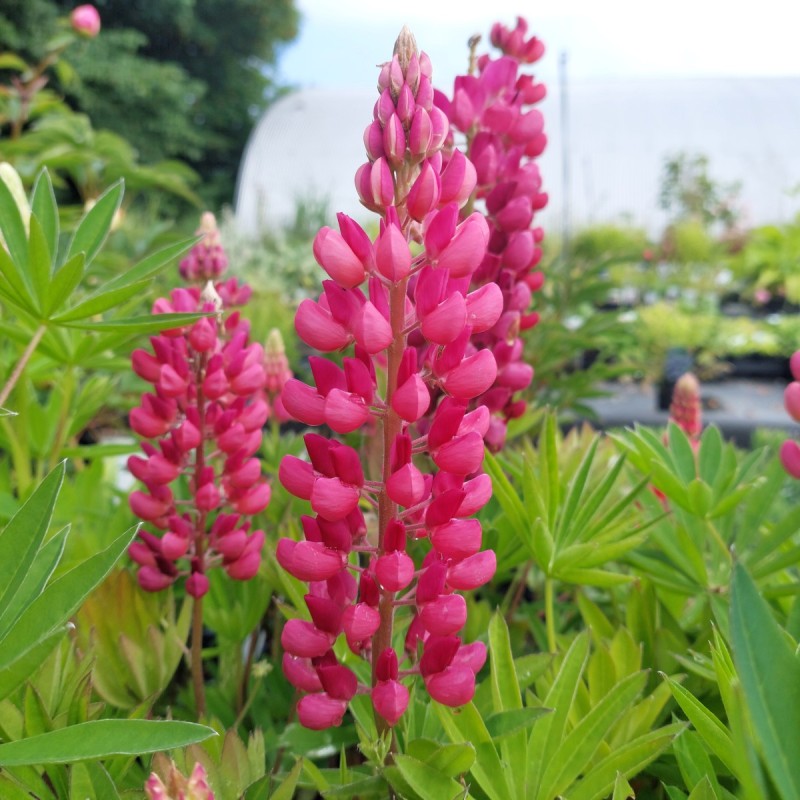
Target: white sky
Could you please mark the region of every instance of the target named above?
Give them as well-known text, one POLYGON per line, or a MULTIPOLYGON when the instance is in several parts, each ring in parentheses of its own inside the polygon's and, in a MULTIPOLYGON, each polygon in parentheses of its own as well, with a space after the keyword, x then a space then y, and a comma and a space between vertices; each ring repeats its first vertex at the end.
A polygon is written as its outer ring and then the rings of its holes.
POLYGON ((373 87, 377 72, 373 66, 390 58, 394 39, 404 23, 415 33, 419 47, 432 57, 435 85, 448 90, 455 75, 465 70, 467 40, 473 33, 483 33, 486 47, 489 29, 495 19, 511 26, 519 12, 527 17, 531 31, 544 41, 548 50, 536 73, 546 81, 556 74, 559 53, 567 52, 570 77, 800 76, 800 47, 797 42, 800 25, 800 4, 795 0, 760 0, 756 3, 737 0, 540 0, 536 5, 528 0, 398 0, 389 4, 380 0, 297 0, 303 17, 299 39, 285 49, 280 62, 279 77, 287 83, 300 86, 358 88, 373 87))

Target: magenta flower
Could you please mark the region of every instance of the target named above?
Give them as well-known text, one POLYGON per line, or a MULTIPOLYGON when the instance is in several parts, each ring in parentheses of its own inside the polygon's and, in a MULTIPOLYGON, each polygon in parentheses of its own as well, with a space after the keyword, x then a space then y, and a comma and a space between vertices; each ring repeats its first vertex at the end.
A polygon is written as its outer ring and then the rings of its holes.
MULTIPOLYGON (((478 400, 490 409, 493 416, 484 438, 491 450, 499 450, 504 444, 507 421, 525 412, 526 404, 514 397, 532 381, 533 369, 523 362, 521 332, 537 324, 538 314, 529 310, 533 292, 541 288, 544 276, 535 269, 541 258, 542 229, 534 226, 535 213, 547 203, 536 159, 546 146, 542 114, 533 106, 545 97, 545 87, 520 71, 521 65, 534 63, 544 54, 544 45, 534 37, 527 38, 527 22, 519 17, 513 30, 496 23, 491 30, 491 43, 503 52, 496 60, 485 55, 478 58, 478 74, 457 76, 451 100, 437 91, 436 103, 448 116, 452 127, 466 134, 466 151, 476 171, 476 199, 482 203, 488 225, 488 249, 470 276, 472 287, 478 290, 495 285, 500 291, 484 302, 500 303, 501 309, 491 325, 473 326, 470 348, 492 351, 498 365, 497 375, 478 400)), ((446 170, 462 163, 463 155, 455 149, 446 170)))
MULTIPOLYGON (((256 457, 270 408, 263 396, 267 383, 262 346, 248 342, 249 325, 237 311, 225 313, 223 299, 210 281, 201 292, 199 287, 174 289, 169 299, 156 300, 154 312, 203 311, 215 313, 184 328, 166 331, 151 338, 152 352, 137 349, 132 356, 133 371, 154 387, 130 413, 130 426, 147 441, 142 442, 143 456, 131 456, 128 461, 129 470, 145 487, 130 494, 130 507, 152 530, 143 530, 128 551, 138 566, 139 584, 148 591, 158 591, 185 576, 187 593, 199 599, 209 590, 207 570, 218 565, 236 580, 250 580, 259 568, 265 533, 252 529, 251 517, 265 509, 270 499, 270 489, 256 457)), ((236 282, 220 284, 229 298, 237 299, 247 295, 236 282)), ((205 240, 193 248, 195 266, 202 261, 209 245, 205 240)), ((205 268, 184 268, 183 275, 206 276, 205 268)), ((215 264, 227 263, 223 253, 217 254, 215 264)), ((213 220, 213 215, 204 215, 204 225, 213 220)), ((212 248, 221 248, 215 238, 212 248)))
POLYGON ((70 14, 70 22, 74 31, 80 35, 87 38, 93 38, 98 35, 101 27, 101 21, 100 16, 96 8, 92 5, 88 4, 77 6, 70 14))
POLYGON ((401 719, 409 700, 408 679, 420 674, 433 697, 454 706, 471 700, 480 658, 456 658, 464 647, 457 635, 466 622, 466 602, 455 590, 480 587, 494 575, 494 554, 481 554, 482 526, 470 517, 490 499, 492 481, 480 472, 491 413, 480 404, 472 411, 467 407, 496 382, 498 366, 490 349, 476 350, 470 343, 472 334, 488 332, 497 324, 504 310, 503 291, 490 279, 471 292, 470 281, 485 257, 491 233, 481 213, 458 219, 476 184, 476 168, 460 153, 444 162, 442 149, 450 131, 446 115, 433 104, 430 60, 417 52, 412 35, 404 28, 391 61, 381 67, 378 99, 364 137, 368 160, 356 173, 356 188, 365 206, 380 215, 380 229, 374 241, 350 218, 339 214, 339 231, 324 227, 314 240, 314 256, 328 276, 320 300, 301 303, 295 321, 299 337, 323 353, 353 347, 338 365, 317 356, 309 359, 314 385, 288 380, 281 396, 287 412, 308 425, 324 424, 341 435, 367 427, 381 449, 378 474, 367 478, 355 449, 312 433, 305 437, 308 460, 286 456, 278 477, 289 492, 308 501, 315 516, 302 517, 304 541, 284 539, 277 545, 277 560, 292 576, 310 583, 306 603, 310 619, 290 619, 282 633, 284 675, 304 695, 297 706, 300 722, 314 729, 339 724, 353 694, 369 692, 380 727, 394 726, 401 719), (365 687, 337 659, 332 646, 342 634, 352 652, 372 661, 372 681, 365 687), (394 615, 408 614, 414 643, 406 648, 401 671, 394 642, 394 615), (442 637, 457 644, 446 660, 432 661, 427 650, 442 637), (409 540, 427 540, 431 547, 419 567, 407 549, 409 540), (411 427, 429 411, 432 396, 444 395, 422 432, 411 427), (364 507, 377 517, 377 537, 368 537, 364 507), (456 677, 453 691, 443 688, 456 677), (412 253, 412 240, 422 247, 412 253))

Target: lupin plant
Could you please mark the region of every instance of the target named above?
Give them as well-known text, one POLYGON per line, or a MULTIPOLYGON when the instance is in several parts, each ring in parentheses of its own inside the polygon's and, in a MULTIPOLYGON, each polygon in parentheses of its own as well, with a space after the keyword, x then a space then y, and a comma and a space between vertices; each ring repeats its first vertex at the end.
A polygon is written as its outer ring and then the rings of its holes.
POLYGON ((323 227, 314 240, 314 256, 329 276, 319 301, 304 300, 295 316, 296 331, 308 345, 328 353, 355 346, 339 366, 321 357, 310 357, 315 387, 290 379, 282 393, 285 408, 296 420, 346 434, 367 426, 380 446, 380 474, 366 478, 356 449, 313 432, 304 437, 309 461, 286 455, 280 466, 280 480, 291 493, 309 501, 315 516, 302 517, 304 540, 281 539, 276 558, 291 575, 310 584, 305 598, 311 620, 289 619, 282 633, 284 673, 303 695, 296 708, 303 725, 319 729, 339 724, 355 693, 370 694, 380 732, 397 724, 409 703, 408 679, 419 674, 432 698, 454 707, 470 701, 486 652, 483 643, 464 644, 458 634, 466 620, 466 601, 456 592, 477 588, 491 579, 496 567, 494 552, 481 550, 481 525, 472 515, 491 498, 491 479, 480 471, 490 414, 485 405, 468 412, 468 404, 494 384, 498 369, 491 349, 473 350, 470 337, 492 329, 503 311, 503 294, 493 281, 470 293, 471 276, 483 261, 490 233, 483 215, 475 212, 459 222, 459 213, 475 188, 475 168, 463 154, 455 152, 444 166, 442 149, 448 135, 447 115, 434 105, 430 59, 418 51, 413 36, 405 27, 396 42, 392 59, 381 67, 373 120, 363 136, 369 160, 356 173, 356 187, 363 205, 380 215, 380 232, 374 243, 352 219, 339 213, 339 232, 323 227), (371 662, 371 680, 365 685, 337 656, 333 646, 342 632, 351 651, 371 662), (446 395, 435 409, 426 435, 416 436, 413 425, 428 411, 433 392, 446 395), (395 640, 395 613, 411 615, 403 647, 395 640), (418 564, 406 550, 413 540, 426 541, 431 547, 418 564), (369 534, 363 508, 377 521, 377 534, 369 534))
POLYGON ((523 343, 520 333, 536 324, 540 316, 529 309, 533 293, 543 286, 543 273, 535 269, 541 258, 542 229, 534 225, 534 215, 548 203, 536 160, 547 144, 542 113, 532 106, 544 99, 546 88, 520 69, 541 59, 545 46, 534 36, 527 38, 527 22, 519 17, 514 30, 497 23, 491 29, 491 43, 502 52, 498 58, 471 58, 470 74, 456 77, 452 99, 437 91, 435 101, 447 114, 452 128, 465 135, 465 151, 476 167, 477 181, 474 199, 482 201, 491 234, 485 258, 472 275, 472 289, 496 282, 503 292, 503 312, 493 328, 473 334, 472 345, 493 351, 498 367, 496 382, 478 401, 493 412, 485 443, 494 451, 501 449, 505 441, 508 420, 523 415, 527 404, 517 394, 529 386, 533 376, 532 366, 523 360, 523 343))
POLYGON ((130 425, 143 439, 144 456, 131 456, 128 461, 129 471, 145 485, 146 491, 132 491, 129 500, 133 512, 148 524, 128 551, 138 566, 138 582, 147 591, 158 591, 185 577, 186 592, 193 597, 192 664, 197 712, 204 712, 202 663, 202 599, 209 589, 208 570, 220 566, 235 580, 250 580, 259 569, 265 532, 252 529, 251 517, 267 507, 271 492, 257 457, 270 407, 262 394, 267 382, 262 346, 249 341, 249 324, 232 306, 245 302, 250 291, 233 279, 215 284, 227 263, 218 241, 213 215, 204 215, 203 237, 180 265, 181 276, 197 284, 172 290, 170 299, 157 299, 153 309, 155 314, 176 311, 209 313, 189 327, 165 331, 151 338, 152 353, 140 348, 131 356, 134 372, 154 387, 130 413, 130 425))
MULTIPOLYGON (((792 355, 789 362, 791 374, 794 380, 787 385, 784 394, 784 405, 787 412, 795 422, 800 422, 800 350, 792 355)), ((795 478, 800 480, 800 445, 795 439, 784 441, 780 450, 780 458, 784 468, 788 474, 795 478)))

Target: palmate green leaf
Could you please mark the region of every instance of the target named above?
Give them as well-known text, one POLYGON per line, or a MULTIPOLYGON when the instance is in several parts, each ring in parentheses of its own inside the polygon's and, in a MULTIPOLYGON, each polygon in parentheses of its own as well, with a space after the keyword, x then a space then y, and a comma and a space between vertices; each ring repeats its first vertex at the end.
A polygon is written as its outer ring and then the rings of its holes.
POLYGON ((614 785, 612 800, 633 800, 635 797, 634 791, 623 774, 618 773, 614 785))
POLYGON ((30 679, 31 675, 39 668, 45 659, 68 632, 64 629, 58 629, 47 636, 36 645, 18 656, 0 670, 0 700, 5 699, 25 682, 30 679))
MULTIPOLYGON (((489 653, 491 668, 491 683, 493 707, 495 712, 500 712, 522 709, 522 703, 507 626, 504 617, 496 611, 489 624, 489 653)), ((526 756, 527 738, 525 731, 521 730, 503 739, 500 744, 500 750, 503 760, 507 763, 514 763, 516 767, 511 776, 511 780, 515 787, 518 796, 522 795, 527 782, 527 760, 526 756)))
POLYGON ((133 539, 137 530, 135 526, 116 539, 106 548, 80 564, 47 586, 18 619, 12 628, 0 638, 0 669, 5 668, 20 654, 34 646, 56 628, 64 624, 94 587, 102 581, 133 539))
POLYGON ((529 774, 536 777, 540 782, 546 768, 553 760, 562 744, 570 711, 579 688, 589 652, 589 640, 587 632, 583 632, 574 639, 562 660, 552 685, 544 699, 543 706, 554 709, 552 713, 544 717, 532 730, 528 743, 529 774))
POLYGON ((570 790, 569 800, 602 800, 608 796, 619 774, 624 775, 628 779, 637 774, 669 747, 673 740, 683 732, 686 727, 685 723, 673 723, 627 742, 603 759, 584 775, 576 786, 570 790))
POLYGON ((800 760, 796 757, 800 750, 800 664, 756 586, 744 568, 737 563, 733 576, 730 621, 734 660, 740 679, 746 703, 766 767, 774 783, 784 800, 793 800, 800 797, 800 760))
POLYGON ((38 220, 47 243, 48 250, 54 263, 58 254, 59 231, 59 223, 58 210, 53 188, 49 174, 46 169, 40 172, 35 182, 31 199, 31 210, 38 220))
POLYGON ((666 681, 675 699, 707 746, 734 775, 739 771, 733 743, 730 734, 719 718, 710 711, 693 695, 677 681, 662 674, 666 681))
POLYGON ((723 444, 722 437, 716 425, 709 425, 702 434, 698 454, 698 469, 699 477, 707 483, 713 486, 719 470, 720 460, 723 444))
POLYGON ((27 236, 20 210, 14 197, 4 180, 0 179, 0 227, 12 260, 25 276, 27 268, 27 236))
POLYGON ((561 547, 566 543, 571 543, 580 532, 578 526, 574 526, 575 532, 570 536, 565 536, 565 532, 571 528, 579 506, 583 506, 583 493, 587 483, 600 438, 596 437, 584 455, 578 469, 569 484, 564 505, 558 520, 554 537, 561 547))
POLYGON ((693 788, 687 800, 722 800, 722 795, 715 790, 708 776, 704 776, 693 788))
POLYGON ((46 306, 49 298, 52 269, 52 257, 41 225, 36 216, 32 215, 29 222, 30 230, 28 245, 28 265, 37 303, 37 308, 41 310, 46 306))
POLYGON ((762 534, 751 550, 741 552, 741 561, 751 570, 755 569, 760 563, 768 558, 775 552, 800 529, 800 505, 790 511, 768 530, 767 534, 762 534))
MULTIPOLYGON (((394 764, 407 784, 424 800, 467 800, 472 797, 468 792, 465 787, 452 778, 446 776, 433 766, 422 762, 407 755, 397 754, 394 758, 394 764)), ((394 785, 393 776, 393 771, 390 767, 385 772, 390 782, 394 785)))
POLYGON ((432 766, 444 775, 453 778, 468 772, 475 760, 475 749, 471 743, 467 742, 442 745, 432 739, 417 739, 407 743, 406 754, 416 759, 432 766))
POLYGON ((85 269, 85 257, 84 253, 78 253, 63 264, 53 277, 48 297, 43 309, 45 318, 50 318, 56 310, 68 302, 73 292, 83 277, 85 269))
POLYGON ((68 525, 52 537, 40 548, 17 591, 0 616, 0 631, 4 632, 8 630, 35 598, 39 596, 53 573, 63 553, 70 527, 68 525))
POLYGON ((526 707, 513 710, 499 712, 492 714, 486 718, 485 722, 487 730, 494 741, 500 741, 519 732, 528 731, 542 715, 549 713, 550 709, 543 707, 526 707))
POLYGON ((693 731, 687 729, 676 741, 673 748, 681 774, 687 787, 693 787, 692 791, 705 780, 709 782, 709 787, 712 792, 711 796, 720 800, 722 792, 711 760, 703 745, 700 737, 693 731))
POLYGON ((0 281, 0 296, 26 313, 36 316, 37 310, 32 288, 28 276, 3 247, 0 247, 0 274, 5 279, 0 281))
POLYGON ((48 529, 57 497, 63 481, 66 465, 62 463, 48 475, 31 496, 13 517, 0 535, 0 637, 3 631, 2 623, 5 613, 23 582, 38 552, 48 529))
POLYGON ((514 529, 519 532, 526 530, 530 525, 526 508, 515 489, 507 477, 506 472, 499 460, 500 457, 486 451, 483 466, 485 470, 492 479, 493 495, 500 505, 514 529))
POLYGON ((476 782, 491 800, 516 800, 516 796, 509 785, 509 776, 502 763, 483 719, 474 704, 470 703, 458 709, 452 709, 435 702, 433 704, 444 729, 451 741, 458 743, 469 742, 476 748, 476 759, 470 771, 476 782))
POLYGON ((80 252, 84 252, 86 264, 90 264, 105 241, 110 231, 113 219, 121 203, 124 190, 124 181, 120 180, 102 194, 87 214, 82 218, 71 239, 67 253, 67 260, 80 252))
POLYGON ((174 749, 202 741, 217 734, 212 728, 192 722, 141 720, 107 719, 86 722, 70 726, 25 739, 0 744, 0 766, 5 767, 32 765, 62 764, 93 759, 101 759, 117 755, 138 755, 174 749))
POLYGON ((203 237, 192 237, 165 247, 146 257, 129 270, 104 283, 104 290, 116 289, 150 279, 172 262, 192 248, 203 237))
POLYGON ((149 284, 146 280, 141 282, 124 286, 109 290, 105 287, 68 309, 53 317, 51 322, 61 325, 95 316, 122 304, 133 297, 142 294, 149 284))
POLYGON ((538 800, 548 800, 563 794, 569 794, 567 790, 579 776, 584 773, 593 755, 604 739, 613 725, 633 704, 644 688, 647 678, 647 672, 641 672, 626 677, 616 683, 609 693, 583 717, 564 740, 551 762, 547 766, 541 780, 537 794, 538 800))
POLYGON ((675 423, 670 421, 668 428, 668 437, 670 454, 677 473, 684 483, 689 483, 696 478, 696 470, 695 455, 686 433, 675 423))
POLYGON ((79 330, 109 332, 131 334, 142 334, 157 333, 167 330, 176 329, 193 323, 202 317, 211 315, 206 313, 173 313, 121 319, 115 319, 95 322, 91 321, 77 321, 62 323, 66 328, 79 330))

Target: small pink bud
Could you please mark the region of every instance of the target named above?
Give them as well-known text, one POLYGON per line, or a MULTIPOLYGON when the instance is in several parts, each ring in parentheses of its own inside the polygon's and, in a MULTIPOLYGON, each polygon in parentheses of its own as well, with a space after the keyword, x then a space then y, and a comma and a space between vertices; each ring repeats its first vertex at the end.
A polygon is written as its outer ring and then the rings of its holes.
POLYGON ((224 565, 225 570, 229 577, 235 580, 245 581, 250 580, 257 574, 261 563, 261 554, 257 551, 244 553, 241 557, 230 563, 224 565))
POLYGON ((306 298, 299 306, 295 316, 295 328, 298 335, 306 344, 324 352, 329 352, 340 349, 349 343, 352 339, 351 334, 339 323, 335 321, 331 314, 314 301, 306 298))
POLYGON ((328 227, 323 227, 314 238, 313 249, 315 258, 333 280, 346 289, 352 288, 362 283, 365 277, 364 265, 348 245, 340 233, 328 227))
POLYGON ((310 621, 298 619, 290 619, 285 623, 281 636, 281 644, 284 650, 295 656, 311 658, 319 657, 328 652, 332 645, 335 637, 328 633, 321 631, 310 621))
POLYGON ((358 487, 345 484, 337 478, 320 477, 315 480, 310 499, 311 505, 315 512, 325 519, 333 522, 343 519, 357 507, 360 494, 358 487))
POLYGON ((386 157, 390 164, 396 168, 402 164, 405 158, 406 142, 405 132, 401 121, 397 114, 393 113, 387 121, 383 131, 383 147, 386 157))
POLYGON ((284 385, 281 395, 282 402, 288 413, 295 419, 308 425, 322 425, 325 421, 325 399, 313 388, 296 379, 291 379, 284 385))
POLYGON ((412 156, 419 157, 425 155, 431 147, 433 128, 430 116, 425 108, 418 105, 415 110, 410 128, 408 144, 410 152, 412 156))
POLYGON ((441 192, 439 175, 433 168, 429 161, 425 161, 419 175, 413 184, 406 199, 406 205, 411 218, 421 222, 429 212, 433 210, 439 201, 441 192))
POLYGON ((383 144, 383 129, 381 123, 377 120, 375 120, 366 127, 363 136, 363 141, 369 159, 373 161, 385 155, 383 144))
POLYGON ((347 701, 333 698, 323 692, 304 696, 297 705, 297 713, 300 723, 307 728, 314 730, 324 730, 331 727, 339 727, 347 707, 347 701))
POLYGON ((190 542, 189 538, 177 534, 170 531, 163 536, 161 542, 161 548, 163 556, 170 560, 176 560, 185 555, 188 550, 190 542))
POLYGON ((794 379, 797 381, 800 381, 800 350, 797 350, 791 357, 789 361, 790 370, 794 379))
POLYGON ((503 311, 503 295, 498 285, 492 282, 485 285, 467 295, 466 300, 466 309, 467 313, 466 322, 472 329, 472 334, 481 333, 491 329, 496 323, 503 311))
POLYGON ((426 688, 433 699, 446 706, 455 707, 466 704, 473 698, 475 690, 475 675, 469 667, 460 665, 453 665, 440 672, 429 676, 425 681, 426 688))
POLYGON ((70 14, 70 22, 73 29, 78 34, 87 38, 93 38, 98 35, 101 27, 101 21, 100 16, 96 8, 89 4, 77 6, 70 14))
POLYGON ((353 334, 358 345, 364 349, 368 354, 373 355, 387 348, 394 339, 390 324, 374 304, 367 300, 361 308, 353 324, 353 334))
POLYGON ((261 482, 251 487, 240 496, 234 500, 232 504, 237 512, 244 515, 252 515, 262 512, 268 505, 271 498, 271 489, 269 484, 265 482, 261 482))
POLYGON ((780 449, 780 459, 786 472, 791 476, 800 480, 800 447, 796 441, 792 440, 787 440, 782 445, 780 449))
POLYGON ((420 613, 421 622, 429 632, 436 635, 447 636, 455 633, 462 628, 466 621, 467 615, 466 601, 459 593, 441 596, 432 602, 425 604, 420 613))
POLYGON ((331 429, 338 433, 343 434, 351 432, 361 427, 371 416, 369 409, 360 396, 334 388, 325 399, 325 421, 331 429))
POLYGON ((441 381, 442 386, 449 395, 461 400, 469 400, 478 396, 490 388, 497 376, 497 365, 491 350, 484 349, 463 360, 459 366, 449 372, 441 381))
POLYGON ((355 674, 348 668, 339 664, 335 664, 318 666, 318 673, 324 689, 330 696, 342 700, 349 701, 355 695, 358 686, 358 682, 355 674))
POLYGON ((209 512, 215 509, 221 504, 221 496, 218 488, 212 483, 207 483, 195 492, 195 505, 201 511, 209 512))
POLYGON ((310 463, 291 455, 286 455, 282 460, 279 467, 279 480, 288 491, 298 497, 309 500, 313 491, 315 478, 313 468, 310 463))
POLYGON ((435 344, 444 345, 453 342, 462 332, 466 323, 467 309, 465 298, 459 292, 454 292, 435 309, 421 320, 421 330, 424 337, 435 344))
POLYGON ((171 426, 171 421, 149 412, 144 407, 136 407, 131 410, 129 417, 130 424, 133 430, 140 435, 147 438, 156 438, 162 436, 168 432, 171 426))
POLYGON ((388 224, 378 239, 376 250, 376 265, 380 273, 390 281, 398 282, 409 274, 411 265, 411 255, 407 241, 398 227, 393 224, 388 224))
POLYGON ((444 203, 455 202, 460 208, 464 205, 472 194, 477 182, 476 168, 468 158, 459 150, 455 150, 441 176, 441 196, 440 201, 444 203))
POLYGON ((197 572, 194 572, 186 581, 186 590, 188 594, 196 598, 202 597, 209 591, 209 580, 205 574, 197 572))
POLYGON ((375 563, 375 573, 378 581, 385 590, 392 592, 397 592, 406 588, 412 581, 415 570, 414 561, 403 551, 394 551, 380 557, 375 563))
POLYGON ((462 560, 474 555, 480 550, 482 537, 481 523, 476 519, 454 519, 444 525, 437 527, 430 535, 431 541, 437 552, 447 559, 462 560))
POLYGON ((284 674, 289 682, 297 689, 304 692, 316 692, 321 691, 322 687, 317 671, 313 667, 307 658, 300 658, 285 652, 283 655, 282 666, 284 674))
POLYGON ((794 420, 800 422, 800 382, 794 381, 787 385, 784 394, 784 404, 787 412, 794 420))
POLYGON ((342 625, 349 643, 354 644, 368 640, 378 629, 380 625, 380 612, 366 603, 362 602, 347 607, 342 617, 342 625))
POLYGON ((382 157, 376 160, 371 166, 369 174, 370 185, 372 200, 374 205, 380 208, 386 208, 393 204, 394 198, 394 181, 390 167, 387 159, 382 157))
POLYGON ((371 696, 374 709, 386 722, 392 728, 402 716, 408 706, 410 694, 408 688, 394 679, 377 683, 372 689, 371 696))
POLYGON ((450 587, 457 590, 473 590, 487 583, 494 576, 496 569, 496 557, 494 551, 486 550, 475 554, 449 567, 447 575, 447 582, 450 587))
POLYGON ((172 584, 175 580, 175 576, 170 576, 163 573, 155 567, 147 566, 142 566, 137 573, 137 580, 140 586, 146 591, 155 592, 163 590, 172 584))
POLYGON ((131 357, 133 370, 138 376, 151 383, 155 383, 159 380, 162 364, 152 355, 143 349, 138 349, 133 352, 131 357))
POLYGON ((207 352, 213 349, 217 341, 217 332, 214 323, 208 318, 201 318, 192 327, 189 332, 188 339, 189 343, 194 350, 198 352, 207 352))
POLYGON ((284 538, 279 541, 276 550, 276 558, 283 568, 299 580, 312 581, 326 580, 334 576, 344 568, 344 554, 338 551, 330 549, 320 542, 301 541, 297 543, 293 540, 284 538))
POLYGON ((408 463, 392 473, 386 484, 387 494, 392 501, 407 508, 418 504, 424 498, 426 486, 424 476, 413 463, 408 463))
POLYGON ((484 257, 489 237, 489 230, 484 216, 478 212, 474 212, 459 226, 452 240, 438 257, 438 267, 449 270, 451 277, 457 278, 470 276, 480 264, 484 257))
POLYGON ((408 422, 416 422, 427 410, 430 404, 430 392, 424 381, 418 373, 413 373, 398 389, 392 397, 392 407, 402 419, 408 422))
POLYGON ((262 363, 254 363, 247 366, 237 375, 230 382, 230 388, 236 395, 247 397, 264 388, 266 384, 266 374, 262 363))
POLYGON ((172 507, 172 494, 168 492, 168 499, 161 500, 154 497, 141 491, 133 491, 129 497, 129 504, 134 514, 144 520, 153 521, 165 516, 169 512, 172 507))

